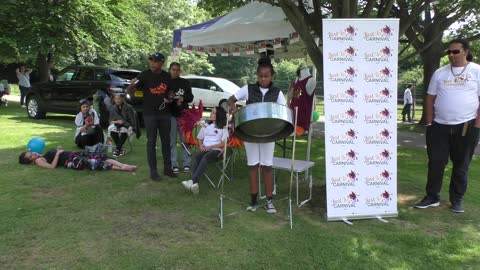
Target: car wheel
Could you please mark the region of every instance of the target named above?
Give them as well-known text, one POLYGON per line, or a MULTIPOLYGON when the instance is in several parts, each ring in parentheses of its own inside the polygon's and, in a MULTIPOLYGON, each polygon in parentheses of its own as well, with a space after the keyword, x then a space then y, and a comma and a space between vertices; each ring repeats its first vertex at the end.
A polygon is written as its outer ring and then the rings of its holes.
POLYGON ((30 118, 36 119, 40 119, 45 118, 46 113, 44 104, 43 103, 38 96, 34 95, 27 97, 27 113, 30 118))

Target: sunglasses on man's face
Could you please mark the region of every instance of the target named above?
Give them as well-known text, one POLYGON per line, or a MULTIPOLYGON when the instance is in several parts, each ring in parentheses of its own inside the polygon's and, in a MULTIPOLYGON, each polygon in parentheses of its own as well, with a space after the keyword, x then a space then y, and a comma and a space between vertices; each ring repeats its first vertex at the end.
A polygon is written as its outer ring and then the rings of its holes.
POLYGON ((446 55, 454 54, 454 55, 458 54, 464 50, 458 49, 454 50, 448 50, 446 51, 446 55))

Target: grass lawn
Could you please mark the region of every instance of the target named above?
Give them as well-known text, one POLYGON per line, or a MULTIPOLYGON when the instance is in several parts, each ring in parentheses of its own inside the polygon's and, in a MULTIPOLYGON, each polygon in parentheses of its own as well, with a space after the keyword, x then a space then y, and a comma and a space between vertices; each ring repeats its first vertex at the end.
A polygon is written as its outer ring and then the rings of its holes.
MULTIPOLYGON (((73 150, 73 115, 48 115, 47 119, 31 121, 16 103, 12 102, 10 107, 0 107, 0 124, 2 128, 0 144, 0 167, 2 171, 0 178, 0 264, 2 269, 480 269, 480 211, 479 158, 473 160, 470 173, 470 185, 466 197, 464 214, 453 214, 448 207, 448 183, 442 194, 442 205, 435 209, 416 210, 411 207, 413 202, 423 196, 426 170, 426 152, 421 150, 400 148, 398 152, 398 196, 399 218, 388 218, 388 224, 375 220, 358 220, 351 226, 338 222, 325 222, 324 142, 315 138, 312 148, 313 159, 317 164, 314 168, 314 199, 302 208, 294 208, 294 226, 292 231, 288 226, 287 203, 278 199, 287 195, 289 174, 282 172, 276 175, 279 186, 276 204, 279 214, 272 216, 261 210, 226 217, 224 230, 220 229, 218 215, 220 192, 202 179, 199 197, 183 191, 180 182, 189 176, 181 173, 179 178, 154 182, 149 179, 144 137, 134 142, 134 151, 119 159, 123 162, 140 165, 138 172, 91 172, 60 169, 52 170, 18 164, 18 155, 32 136, 40 136, 46 139, 48 149, 61 145, 68 150, 73 150)), ((246 203, 249 199, 244 153, 235 163, 235 180, 225 184, 226 195, 246 203)), ((236 202, 226 201, 226 213, 240 211, 245 207, 236 202)), ((305 141, 299 141, 296 157, 304 157, 305 141)), ((306 193, 306 184, 301 189, 306 193)))

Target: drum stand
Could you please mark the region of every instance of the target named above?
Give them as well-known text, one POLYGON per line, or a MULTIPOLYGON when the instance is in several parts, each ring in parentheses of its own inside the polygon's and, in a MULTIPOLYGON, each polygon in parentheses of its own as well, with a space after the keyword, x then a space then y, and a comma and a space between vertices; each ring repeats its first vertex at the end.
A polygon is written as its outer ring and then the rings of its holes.
MULTIPOLYGON (((224 227, 224 218, 228 216, 231 216, 247 211, 246 209, 231 213, 225 215, 224 210, 224 201, 227 199, 231 201, 236 202, 243 206, 245 205, 244 203, 236 199, 232 198, 229 197, 224 194, 224 185, 225 179, 229 179, 228 178, 225 173, 224 173, 227 168, 228 165, 226 157, 226 154, 223 155, 222 169, 222 173, 219 182, 220 192, 221 190, 220 199, 220 207, 219 216, 221 229, 225 228, 224 227)), ((223 148, 225 154, 227 150, 227 140, 226 139, 223 148)), ((225 128, 225 132, 228 132, 228 125, 226 125, 225 128)), ((229 107, 227 107, 227 112, 229 111, 229 107)), ((228 118, 227 120, 227 124, 229 122, 228 118)))

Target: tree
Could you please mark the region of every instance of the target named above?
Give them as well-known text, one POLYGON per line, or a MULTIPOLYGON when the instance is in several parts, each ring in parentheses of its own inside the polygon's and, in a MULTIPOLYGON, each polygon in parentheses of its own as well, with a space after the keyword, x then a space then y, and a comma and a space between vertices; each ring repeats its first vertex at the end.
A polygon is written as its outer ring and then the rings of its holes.
MULTIPOLYGON (((392 10, 394 15, 402 20, 415 20, 409 27, 405 29, 405 36, 408 40, 407 47, 412 46, 416 51, 405 58, 406 59, 419 55, 423 64, 423 85, 427 87, 435 70, 440 67, 440 62, 448 45, 448 41, 443 41, 444 34, 453 24, 467 20, 472 22, 458 29, 454 35, 462 36, 471 41, 479 39, 480 35, 477 30, 472 30, 467 34, 465 34, 468 28, 475 29, 478 25, 477 14, 479 13, 480 1, 427 1, 424 12, 412 14, 411 10, 413 10, 410 1, 399 0, 392 10)), ((421 116, 420 124, 424 124, 424 115, 421 116)))
MULTIPOLYGON (((0 7, 0 15, 2 19, 0 23, 0 61, 4 63, 23 61, 37 66, 41 80, 47 80, 50 70, 56 62, 60 68, 72 63, 81 64, 92 64, 135 67, 140 68, 146 65, 146 56, 155 51, 160 51, 166 54, 172 50, 172 30, 187 25, 193 24, 206 19, 201 10, 190 4, 189 0, 170 1, 166 0, 5 0, 0 7)), ((192 62, 208 67, 206 59, 192 62)))

